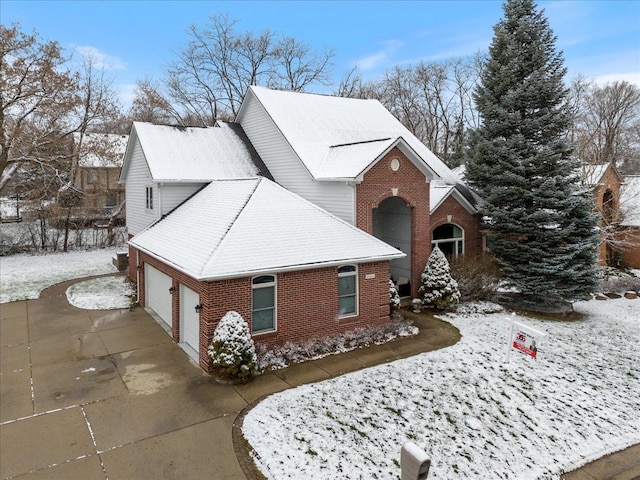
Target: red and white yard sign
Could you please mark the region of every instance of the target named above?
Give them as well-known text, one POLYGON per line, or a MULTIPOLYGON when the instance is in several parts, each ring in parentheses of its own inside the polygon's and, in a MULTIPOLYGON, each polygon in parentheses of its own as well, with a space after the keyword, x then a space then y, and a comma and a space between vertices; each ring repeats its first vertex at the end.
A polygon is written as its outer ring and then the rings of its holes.
POLYGON ((546 335, 544 332, 541 332, 521 323, 515 321, 511 321, 510 333, 508 339, 508 347, 505 362, 508 363, 510 359, 510 353, 512 349, 516 350, 535 359, 537 358, 540 338, 546 335))

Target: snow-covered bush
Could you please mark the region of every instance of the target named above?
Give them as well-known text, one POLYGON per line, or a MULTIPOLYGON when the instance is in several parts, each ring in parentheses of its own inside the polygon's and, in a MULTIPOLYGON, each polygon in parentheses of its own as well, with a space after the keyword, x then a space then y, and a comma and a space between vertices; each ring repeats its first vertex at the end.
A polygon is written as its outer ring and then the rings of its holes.
POLYGON ((379 345, 401 337, 412 336, 418 334, 418 329, 411 321, 405 320, 399 313, 394 313, 391 317, 391 321, 383 325, 357 328, 343 333, 325 337, 311 339, 305 342, 293 343, 289 342, 284 345, 276 347, 271 347, 261 344, 257 346, 258 363, 260 372, 284 368, 293 363, 299 363, 324 357, 329 355, 342 353, 375 344, 379 345))
POLYGON ((256 372, 257 360, 255 346, 247 323, 240 314, 234 311, 229 311, 222 318, 215 329, 211 345, 209 346, 208 353, 212 360, 212 373, 219 379, 232 382, 249 380, 256 372))
POLYGON ((389 299, 390 307, 392 310, 398 308, 400 305, 400 297, 396 286, 394 282, 390 278, 389 283, 389 299))
POLYGON ((436 308, 443 309, 458 303, 460 299, 460 293, 457 282, 451 277, 449 264, 445 256, 437 246, 433 249, 421 277, 421 285, 419 291, 423 304, 435 306, 436 308))

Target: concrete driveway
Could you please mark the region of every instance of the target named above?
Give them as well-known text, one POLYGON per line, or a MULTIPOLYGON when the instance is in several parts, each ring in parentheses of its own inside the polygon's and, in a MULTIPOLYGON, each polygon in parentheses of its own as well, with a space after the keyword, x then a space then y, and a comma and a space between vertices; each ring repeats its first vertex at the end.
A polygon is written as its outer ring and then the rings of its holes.
POLYGON ((233 424, 241 411, 265 395, 455 343, 459 337, 455 328, 435 320, 421 324, 421 333, 417 337, 321 359, 259 376, 248 384, 239 386, 220 385, 200 369, 149 314, 139 307, 130 310, 92 311, 78 309, 68 304, 65 291, 76 280, 57 285, 44 291, 39 299, 0 304, 0 478, 41 479, 242 479, 255 476, 242 439, 237 430, 233 439, 233 424))

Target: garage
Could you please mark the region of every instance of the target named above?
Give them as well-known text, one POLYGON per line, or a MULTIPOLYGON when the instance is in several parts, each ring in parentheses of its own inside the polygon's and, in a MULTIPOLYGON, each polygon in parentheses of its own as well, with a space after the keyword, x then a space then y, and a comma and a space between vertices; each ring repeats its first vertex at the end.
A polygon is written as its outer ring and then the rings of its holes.
POLYGON ((199 355, 200 319, 195 307, 199 304, 199 294, 186 286, 181 284, 180 287, 180 318, 181 323, 180 328, 181 336, 180 341, 186 351, 197 361, 199 355))
POLYGON ((172 286, 172 281, 171 277, 165 274, 148 264, 145 264, 145 290, 146 306, 150 309, 170 328, 172 327, 172 296, 170 290, 172 286))

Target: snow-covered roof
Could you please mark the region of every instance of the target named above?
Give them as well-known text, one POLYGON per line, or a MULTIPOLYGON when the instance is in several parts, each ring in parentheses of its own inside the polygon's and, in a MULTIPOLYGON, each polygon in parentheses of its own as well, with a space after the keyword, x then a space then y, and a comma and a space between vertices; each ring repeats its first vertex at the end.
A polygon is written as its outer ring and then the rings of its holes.
POLYGON ((582 181, 584 185, 592 188, 598 186, 601 182, 605 173, 606 173, 607 169, 611 167, 614 168, 611 163, 599 164, 594 164, 582 163, 582 170, 581 175, 582 181))
POLYGON ((129 135, 94 133, 86 133, 82 135, 78 132, 73 133, 73 141, 77 148, 82 137, 82 146, 79 152, 78 166, 86 168, 121 168, 128 140, 129 135))
POLYGON ((430 212, 433 213, 451 194, 469 213, 478 213, 475 205, 479 202, 479 198, 469 189, 461 183, 453 184, 439 179, 435 179, 430 182, 430 212))
POLYGON ((182 127, 159 125, 134 121, 133 130, 141 146, 154 181, 205 181, 254 177, 263 173, 257 164, 258 156, 239 125, 221 122, 215 127, 182 127))
POLYGON ((212 280, 286 271, 399 258, 405 254, 265 178, 214 181, 157 223, 134 237, 129 244, 171 265, 177 269, 199 280, 212 280))
POLYGON ((624 183, 622 184, 620 196, 621 225, 625 226, 640 227, 640 175, 630 175, 623 178, 624 183))
POLYGON ((274 90, 253 86, 249 90, 258 99, 312 176, 317 180, 344 178, 356 179, 370 165, 386 152, 389 145, 400 140, 423 162, 423 166, 435 176, 453 183, 460 181, 444 163, 437 157, 405 127, 377 100, 347 98, 323 95, 274 90))

